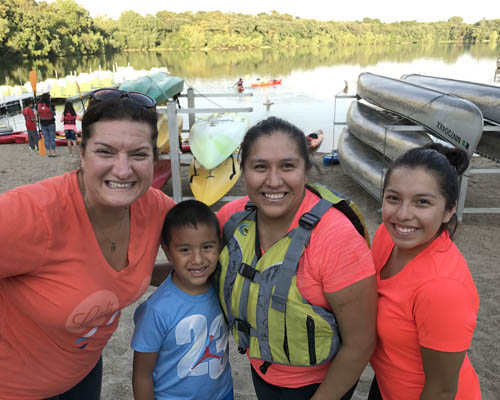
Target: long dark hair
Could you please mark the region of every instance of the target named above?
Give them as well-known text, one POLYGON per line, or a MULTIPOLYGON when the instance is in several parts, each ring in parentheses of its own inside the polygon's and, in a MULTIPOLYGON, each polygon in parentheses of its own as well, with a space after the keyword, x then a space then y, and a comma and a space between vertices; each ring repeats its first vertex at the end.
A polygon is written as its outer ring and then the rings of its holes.
POLYGON ((285 133, 292 140, 296 143, 300 154, 304 161, 306 172, 310 170, 312 164, 310 159, 304 132, 296 126, 289 122, 274 116, 272 116, 259 122, 250 128, 245 135, 241 145, 239 155, 241 162, 241 167, 244 171, 246 161, 253 145, 257 139, 264 135, 270 136, 274 133, 279 132, 285 133))
MULTIPOLYGON (((438 143, 431 143, 421 147, 412 149, 406 152, 393 162, 385 175, 383 187, 384 192, 387 185, 394 170, 400 168, 407 168, 411 169, 420 168, 424 170, 435 177, 440 192, 444 197, 446 202, 445 207, 447 211, 451 210, 455 205, 457 201, 459 192, 459 175, 466 171, 469 165, 469 160, 465 151, 461 149, 448 147, 438 143)), ((446 229, 452 238, 457 226, 456 212, 448 223, 443 223, 439 229, 438 235, 446 229)))
POLYGON ((73 105, 70 101, 66 101, 65 104, 63 115, 65 115, 68 113, 69 113, 73 116, 77 115, 74 109, 73 105))

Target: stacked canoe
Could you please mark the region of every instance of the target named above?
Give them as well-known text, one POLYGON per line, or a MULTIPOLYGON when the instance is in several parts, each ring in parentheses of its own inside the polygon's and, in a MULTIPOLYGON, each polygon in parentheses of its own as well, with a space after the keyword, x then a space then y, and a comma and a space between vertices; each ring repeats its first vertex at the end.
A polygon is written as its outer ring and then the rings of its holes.
MULTIPOLYGON (((162 104, 180 94, 183 89, 184 81, 182 78, 174 76, 162 71, 159 71, 152 74, 123 82, 119 87, 122 90, 139 92, 147 95, 153 98, 157 104, 162 104)), ((170 160, 160 160, 155 164, 153 180, 152 186, 159 189, 171 178, 171 164, 170 160)), ((170 144, 168 124, 168 117, 164 114, 160 114, 158 121, 158 134, 157 145, 160 152, 167 153, 170 151, 170 144)), ((183 124, 182 116, 178 116, 177 120, 178 132, 180 138, 183 124)))
POLYGON ((347 113, 347 125, 340 136, 338 148, 340 162, 345 172, 377 199, 381 199, 384 174, 391 161, 411 148, 420 146, 438 139, 450 145, 465 150, 470 158, 475 151, 496 161, 500 161, 500 132, 485 128, 485 124, 500 125, 500 87, 419 75, 406 75, 400 80, 363 72, 358 79, 357 96, 360 100, 353 101, 347 113))
POLYGON ((198 119, 192 127, 189 136, 189 145, 194 157, 190 165, 189 173, 191 190, 195 198, 210 206, 223 197, 237 182, 241 173, 239 161, 236 152, 249 126, 249 120, 244 116, 233 113, 221 113, 198 119))

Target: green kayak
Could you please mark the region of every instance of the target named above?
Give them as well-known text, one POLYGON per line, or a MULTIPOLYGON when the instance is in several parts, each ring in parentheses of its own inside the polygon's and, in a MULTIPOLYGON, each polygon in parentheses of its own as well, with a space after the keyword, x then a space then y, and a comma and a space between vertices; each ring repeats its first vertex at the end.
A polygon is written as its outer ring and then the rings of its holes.
POLYGON ((123 82, 120 86, 119 89, 127 91, 134 91, 146 94, 156 100, 157 104, 165 103, 167 100, 182 92, 184 84, 184 79, 170 75, 164 72, 157 72, 150 75, 144 76, 136 79, 123 82))

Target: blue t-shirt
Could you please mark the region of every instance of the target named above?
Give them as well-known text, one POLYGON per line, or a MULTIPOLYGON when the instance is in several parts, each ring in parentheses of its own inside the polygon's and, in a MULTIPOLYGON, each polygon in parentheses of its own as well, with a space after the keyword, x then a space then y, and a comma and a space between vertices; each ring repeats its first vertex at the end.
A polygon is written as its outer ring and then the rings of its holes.
POLYGON ((158 358, 153 374, 155 399, 222 399, 232 392, 232 380, 229 362, 228 345, 229 334, 216 293, 212 287, 204 294, 193 296, 179 289, 173 282, 170 275, 147 300, 138 307, 134 315, 135 329, 131 345, 136 352, 158 352, 158 358))

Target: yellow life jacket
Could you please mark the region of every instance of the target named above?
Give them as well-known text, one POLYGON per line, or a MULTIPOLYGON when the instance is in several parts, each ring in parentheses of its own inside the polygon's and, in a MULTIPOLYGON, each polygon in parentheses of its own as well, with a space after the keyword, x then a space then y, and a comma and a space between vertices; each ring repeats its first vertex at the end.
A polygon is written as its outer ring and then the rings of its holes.
POLYGON ((248 350, 251 357, 265 361, 261 368, 263 374, 271 363, 299 366, 310 366, 324 363, 332 359, 338 350, 341 342, 335 317, 331 312, 319 306, 310 304, 300 293, 296 284, 296 276, 299 260, 308 242, 310 234, 325 212, 333 206, 343 212, 350 220, 369 245, 369 237, 360 210, 352 201, 325 186, 316 184, 306 187, 321 197, 310 211, 301 216, 297 227, 289 232, 261 256, 258 240, 255 206, 250 202, 245 206, 245 210, 235 213, 226 223, 223 228, 223 248, 219 258, 220 268, 216 276, 216 284, 221 304, 233 333, 236 342, 241 352, 248 350))

